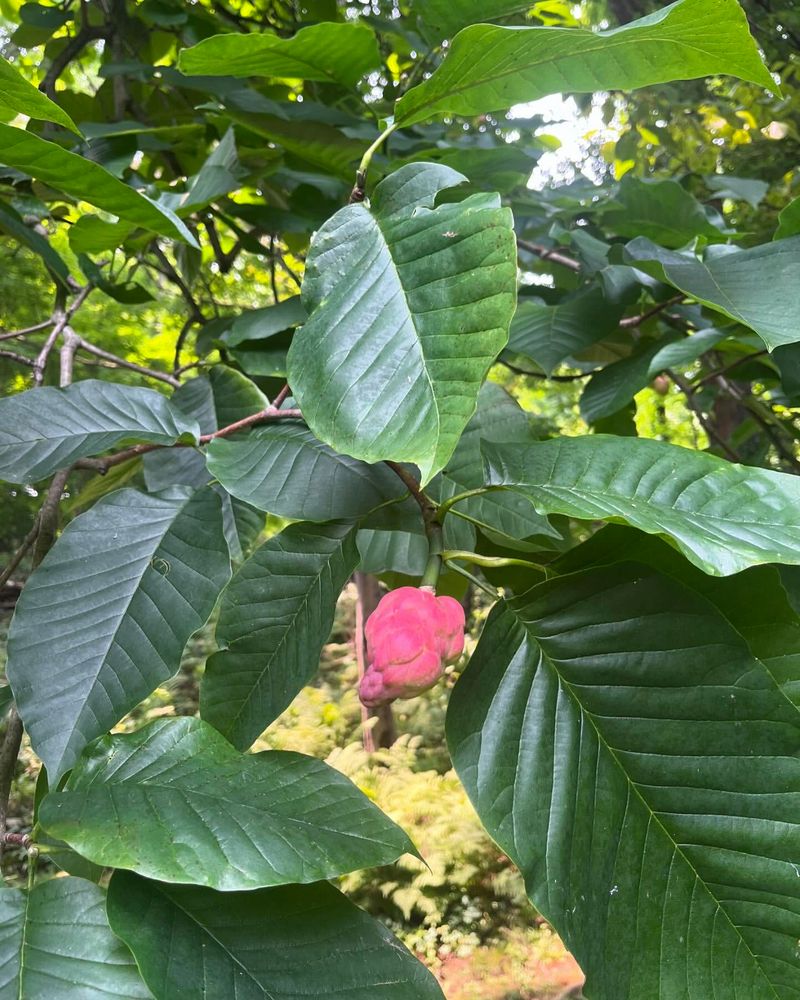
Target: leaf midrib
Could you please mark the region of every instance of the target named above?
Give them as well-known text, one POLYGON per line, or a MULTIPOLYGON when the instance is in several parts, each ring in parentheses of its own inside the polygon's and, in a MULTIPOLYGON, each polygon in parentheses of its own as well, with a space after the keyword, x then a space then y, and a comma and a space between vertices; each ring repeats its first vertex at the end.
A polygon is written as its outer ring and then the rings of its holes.
POLYGON ((674 851, 691 872, 697 882, 707 894, 729 925, 749 956, 776 1000, 781 1000, 759 959, 725 909, 699 874, 697 870, 662 821, 660 815, 652 809, 637 783, 632 779, 621 762, 615 750, 605 739, 596 723, 594 714, 585 708, 573 685, 564 677, 553 658, 549 655, 541 641, 531 629, 529 623, 522 621, 513 610, 511 612, 519 623, 540 654, 542 663, 547 665, 557 677, 560 686, 566 691, 578 710, 580 717, 590 725, 600 748, 606 752, 622 775, 628 789, 629 795, 633 794, 638 799, 650 821, 655 824, 674 851))

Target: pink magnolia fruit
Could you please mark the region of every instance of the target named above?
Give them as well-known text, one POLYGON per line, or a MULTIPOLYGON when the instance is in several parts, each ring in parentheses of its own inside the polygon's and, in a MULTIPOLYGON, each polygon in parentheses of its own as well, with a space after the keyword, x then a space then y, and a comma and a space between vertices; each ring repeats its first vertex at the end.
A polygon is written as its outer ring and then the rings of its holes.
POLYGON ((431 687, 441 676, 445 666, 457 659, 463 650, 465 621, 464 609, 456 600, 447 596, 437 597, 430 588, 400 587, 384 596, 366 623, 367 668, 360 684, 359 695, 362 702, 370 707, 400 698, 412 697, 431 687))

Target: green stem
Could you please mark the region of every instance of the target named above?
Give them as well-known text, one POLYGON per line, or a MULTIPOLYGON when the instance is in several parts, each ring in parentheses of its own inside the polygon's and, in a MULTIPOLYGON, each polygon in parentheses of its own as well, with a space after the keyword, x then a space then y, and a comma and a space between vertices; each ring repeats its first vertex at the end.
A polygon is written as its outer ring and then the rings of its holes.
POLYGON ((472 497, 479 496, 497 489, 499 487, 489 486, 485 486, 457 494, 441 502, 438 506, 438 515, 441 521, 456 503, 472 497))
POLYGON ((446 562, 453 560, 465 561, 489 568, 500 568, 513 565, 536 570, 547 576, 547 568, 540 564, 530 561, 512 557, 491 557, 468 551, 456 550, 446 550, 441 553, 442 559, 446 562))
POLYGON ((492 587, 478 578, 467 570, 453 562, 448 568, 469 580, 473 584, 496 600, 500 600, 500 594, 492 587))
POLYGON ((356 183, 350 198, 350 203, 363 201, 368 171, 373 157, 376 152, 389 136, 397 129, 398 125, 393 122, 386 129, 371 145, 364 154, 361 160, 356 176, 356 183))
POLYGON ((443 564, 443 534, 441 525, 436 521, 430 521, 426 525, 429 547, 429 557, 419 586, 436 588, 443 564))

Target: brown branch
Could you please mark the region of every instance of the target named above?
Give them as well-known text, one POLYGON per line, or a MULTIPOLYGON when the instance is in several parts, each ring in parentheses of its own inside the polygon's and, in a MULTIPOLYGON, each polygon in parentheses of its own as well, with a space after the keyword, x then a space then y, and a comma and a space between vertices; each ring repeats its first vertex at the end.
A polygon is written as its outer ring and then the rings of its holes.
POLYGON ((648 319, 673 305, 680 303, 686 297, 682 294, 678 294, 665 301, 658 303, 648 310, 639 315, 624 318, 619 321, 619 327, 624 328, 636 327, 643 323, 648 319))
POLYGON ((548 374, 541 372, 536 372, 521 368, 501 358, 497 358, 497 362, 517 374, 543 380, 568 383, 588 378, 595 374, 596 370, 588 371, 590 372, 565 375, 548 374))
POLYGON ((728 444, 722 437, 704 412, 695 396, 694 389, 690 383, 671 369, 666 369, 665 372, 685 395, 688 406, 694 413, 710 440, 714 442, 726 455, 732 461, 741 463, 742 459, 728 444))
POLYGON ((64 329, 63 334, 63 343, 60 350, 59 373, 59 383, 62 388, 71 384, 72 380, 75 355, 81 340, 68 324, 64 329))
POLYGON ((763 356, 768 353, 765 349, 741 357, 729 364, 713 371, 704 376, 698 381, 694 385, 696 389, 700 388, 720 377, 726 375, 740 366, 748 362, 763 356))
POLYGON ((38 532, 39 515, 37 514, 31 529, 25 537, 20 545, 11 558, 11 560, 0 574, 0 589, 10 580, 12 574, 19 565, 26 554, 35 542, 38 532))
POLYGON ((519 248, 525 250, 530 253, 534 254, 544 260, 548 260, 565 267, 575 272, 582 271, 582 266, 579 261, 564 254, 558 250, 549 248, 541 244, 517 237, 517 244, 519 248))
POLYGON ((176 388, 181 384, 179 379, 169 374, 140 365, 117 356, 88 342, 83 337, 78 337, 77 344, 77 349, 90 353, 111 363, 116 366, 134 371, 146 377, 164 382, 176 388))
POLYGON ((52 317, 48 319, 32 326, 13 331, 5 332, 0 334, 0 341, 8 340, 25 336, 32 333, 40 331, 49 327, 52 325, 52 317))
MULTIPOLYGON (((152 451, 174 448, 195 447, 191 444, 177 443, 173 445, 149 444, 139 444, 105 457, 81 459, 74 464, 76 468, 92 469, 102 475, 113 467, 152 451)), ((217 438, 225 437, 260 423, 281 419, 302 419, 302 412, 298 409, 277 410, 273 405, 264 410, 238 421, 215 432, 203 435, 198 439, 199 445, 204 445, 217 438)))
POLYGON ((751 395, 746 393, 722 376, 718 376, 717 382, 751 414, 773 443, 778 453, 796 472, 800 472, 800 464, 793 450, 794 440, 791 444, 781 439, 780 432, 783 428, 772 424, 769 420, 761 411, 757 400, 751 395))
POLYGON ((40 386, 43 382, 48 359, 62 328, 60 325, 62 319, 66 323, 66 317, 63 310, 58 317, 56 324, 51 331, 33 363, 33 380, 35 386, 40 386))
POLYGON ((72 37, 53 60, 43 80, 39 85, 39 89, 49 97, 55 100, 55 86, 58 79, 70 63, 77 58, 83 49, 91 42, 108 38, 109 32, 107 27, 93 26, 85 23, 76 35, 72 37))
POLYGON ((32 358, 14 351, 4 350, 0 350, 0 358, 2 358, 34 368, 36 362, 32 358))

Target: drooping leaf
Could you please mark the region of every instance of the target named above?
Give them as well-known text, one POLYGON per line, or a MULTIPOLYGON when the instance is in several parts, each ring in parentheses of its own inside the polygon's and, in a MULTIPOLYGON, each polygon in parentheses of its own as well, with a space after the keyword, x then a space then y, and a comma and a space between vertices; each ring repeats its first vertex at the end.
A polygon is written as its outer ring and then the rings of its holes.
POLYGON ((753 565, 774 562, 797 564, 800 560, 800 479, 791 475, 733 464, 704 452, 693 451, 654 440, 596 435, 574 438, 564 437, 527 446, 486 443, 487 483, 514 488, 529 498, 540 513, 558 513, 582 519, 620 521, 646 532, 670 537, 691 562, 712 575, 731 575, 753 565))
POLYGON ((19 215, 10 205, 0 202, 0 232, 4 231, 39 255, 53 276, 60 282, 63 287, 68 287, 70 275, 69 268, 63 259, 51 245, 47 238, 25 223, 19 215))
POLYGON ((580 353, 615 330, 624 311, 623 306, 610 303, 599 288, 595 286, 576 294, 555 305, 521 299, 511 324, 508 347, 509 352, 532 359, 549 375, 565 360, 580 353))
POLYGON ((714 192, 715 198, 721 198, 744 201, 754 208, 758 208, 769 190, 769 182, 756 178, 748 178, 735 176, 727 174, 712 174, 704 177, 705 182, 709 189, 714 192))
POLYGON ((775 235, 775 240, 780 240, 795 236, 800 234, 800 196, 787 204, 782 210, 779 215, 779 225, 775 235))
POLYGON ((450 38, 467 25, 495 20, 512 14, 524 12, 530 9, 533 4, 528 0, 459 0, 455 3, 444 0, 414 0, 412 8, 419 18, 422 27, 439 34, 440 38, 450 38))
POLYGON ((0 123, 0 162, 24 172, 75 198, 110 212, 123 220, 150 231, 174 237, 196 246, 196 240, 180 219, 167 209, 161 207, 133 188, 123 183, 98 163, 64 149, 29 132, 0 123))
POLYGON ((201 687, 201 715, 239 749, 245 750, 288 705, 316 673, 323 644, 328 640, 339 594, 358 563, 355 525, 337 522, 320 525, 295 523, 263 544, 241 567, 224 593, 215 636, 220 650, 208 659, 201 687))
POLYGON ((690 192, 672 179, 649 180, 625 176, 611 206, 602 211, 602 220, 616 234, 629 237, 646 237, 667 248, 682 247, 694 238, 702 236, 713 242, 723 242, 726 236, 709 219, 703 207, 690 192))
POLYGON ((107 908, 112 928, 133 951, 145 980, 161 998, 235 997, 239 1000, 296 1000, 300 995, 322 1000, 444 1000, 434 977, 377 921, 353 905, 329 883, 273 888, 244 893, 220 893, 205 888, 153 882, 122 871, 112 877, 107 908))
POLYGON ((105 736, 88 748, 72 772, 63 791, 50 793, 42 803, 38 818, 43 828, 98 864, 127 869, 165 881, 203 885, 227 891, 324 880, 364 867, 387 864, 414 847, 408 837, 344 776, 317 759, 289 751, 269 751, 255 755, 242 755, 210 726, 196 718, 159 719, 133 734, 105 736))
POLYGON ((172 407, 164 396, 153 390, 94 380, 85 380, 62 390, 48 387, 31 390, 0 400, 0 479, 17 483, 34 482, 83 457, 94 455, 125 441, 172 444, 184 435, 196 439, 200 432, 197 424, 172 407))
POLYGON ((380 66, 381 59, 374 33, 366 24, 325 22, 302 28, 289 39, 274 34, 260 33, 215 35, 180 53, 179 68, 183 73, 242 77, 255 76, 294 78, 337 84, 351 89, 368 72, 380 66))
POLYGON ((726 73, 774 90, 776 86, 760 57, 742 9, 736 0, 681 0, 619 28, 596 32, 583 29, 542 27, 510 28, 479 24, 465 28, 453 40, 445 60, 430 78, 407 91, 396 105, 395 120, 406 126, 445 113, 469 116, 507 109, 515 104, 566 91, 588 93, 603 90, 630 90, 677 79, 688 79, 726 73))
POLYGON ((593 375, 587 383, 580 401, 581 414, 591 424, 615 413, 623 407, 660 372, 666 369, 689 364, 697 360, 702 354, 711 349, 725 336, 725 332, 711 328, 687 337, 666 336, 645 346, 629 357, 608 365, 593 375))
POLYGON ((376 189, 371 209, 358 203, 341 210, 316 234, 306 265, 302 298, 311 318, 295 334, 288 356, 288 379, 311 430, 336 450, 370 462, 386 459, 416 463, 425 483, 445 464, 475 408, 479 387, 492 361, 505 345, 515 297, 515 245, 509 210, 500 208, 498 196, 480 195, 432 208, 437 192, 461 183, 464 177, 445 167, 423 164, 405 167, 388 176, 376 189))
POLYGON ((304 322, 307 316, 299 294, 280 303, 259 309, 249 310, 231 319, 229 324, 217 333, 219 340, 230 347, 234 347, 246 341, 268 339, 281 332, 296 327, 304 322))
MULTIPOLYGON (((464 431, 455 451, 442 473, 431 485, 431 496, 440 501, 482 486, 484 482, 481 441, 508 442, 512 441, 531 443, 535 441, 529 417, 501 387, 488 382, 480 390, 477 410, 464 431)), ((485 529, 517 539, 533 535, 559 536, 545 516, 538 514, 526 499, 505 491, 495 491, 458 502, 454 510, 485 529)), ((454 519, 451 515, 446 520, 446 526, 451 526, 454 519)))
POLYGON ((0 997, 4 1000, 126 1000, 149 1000, 151 994, 143 983, 129 950, 110 929, 105 910, 105 893, 96 885, 78 878, 59 878, 40 883, 30 893, 10 888, 0 889, 0 997))
POLYGON ((448 739, 454 763, 487 829, 521 869, 534 904, 555 926, 587 974, 586 995, 601 1000, 648 1000, 655 996, 705 1000, 714 995, 735 1000, 764 1000, 796 994, 800 961, 800 886, 795 859, 800 849, 800 829, 794 821, 796 756, 800 716, 738 634, 710 602, 646 567, 625 564, 568 576, 539 586, 493 611, 473 659, 454 690, 448 714, 448 739))
POLYGON ((208 469, 228 492, 262 510, 290 519, 322 522, 359 517, 390 501, 402 498, 406 488, 387 467, 380 465, 371 466, 335 452, 316 438, 307 428, 299 424, 282 422, 263 426, 248 434, 216 439, 207 448, 208 469))
POLYGON ((626 261, 683 291, 712 309, 740 322, 754 330, 771 350, 780 345, 794 343, 800 340, 800 301, 793 292, 800 277, 800 236, 743 250, 729 246, 709 247, 702 261, 692 254, 683 254, 664 250, 644 238, 636 238, 624 248, 626 261))
POLYGON ((20 713, 36 753, 45 762, 52 783, 74 764, 86 744, 111 728, 157 686, 177 671, 186 641, 207 620, 230 573, 230 561, 223 531, 220 499, 212 489, 195 492, 183 487, 154 496, 126 488, 111 494, 71 522, 29 580, 17 604, 9 632, 7 672, 20 713))
POLYGON ((37 120, 54 122, 80 135, 78 128, 67 113, 23 77, 7 60, 0 58, 0 104, 11 111, 15 115, 21 114, 37 120))

